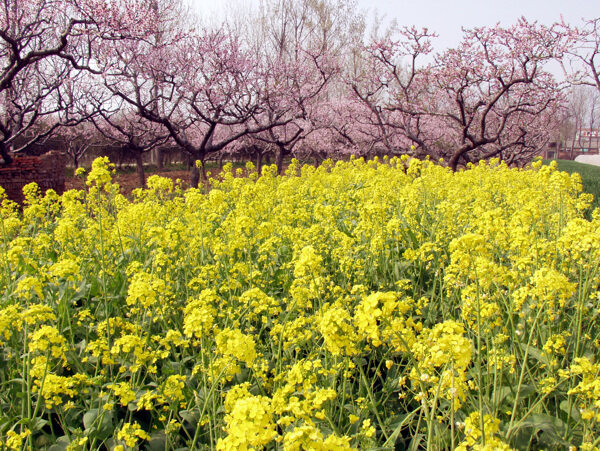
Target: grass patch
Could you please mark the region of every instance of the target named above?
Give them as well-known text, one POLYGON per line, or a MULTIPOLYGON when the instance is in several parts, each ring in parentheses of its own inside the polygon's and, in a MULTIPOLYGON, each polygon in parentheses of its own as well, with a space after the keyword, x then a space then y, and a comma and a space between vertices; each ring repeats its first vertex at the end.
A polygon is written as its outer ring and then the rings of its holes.
MULTIPOLYGON (((556 160, 558 165, 559 170, 571 173, 575 172, 579 173, 582 179, 583 187, 584 192, 592 194, 594 196, 594 200, 592 204, 592 208, 600 208, 600 166, 591 165, 568 160, 556 160)), ((551 160, 544 160, 544 164, 549 164, 551 160)))

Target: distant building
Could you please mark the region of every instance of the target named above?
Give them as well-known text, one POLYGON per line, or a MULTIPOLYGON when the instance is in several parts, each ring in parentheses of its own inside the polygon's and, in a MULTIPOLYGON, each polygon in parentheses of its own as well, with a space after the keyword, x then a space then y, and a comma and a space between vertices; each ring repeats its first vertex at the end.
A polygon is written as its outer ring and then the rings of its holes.
POLYGON ((600 139, 600 129, 581 129, 580 131, 576 133, 576 140, 583 139, 600 139))
POLYGON ((596 155, 600 154, 600 128, 589 129, 591 128, 577 130, 574 136, 568 137, 560 142, 554 141, 549 142, 543 150, 542 154, 545 159, 568 159, 573 160, 580 155, 596 155))
POLYGON ((597 154, 599 153, 600 143, 600 129, 591 129, 581 129, 575 134, 575 138, 572 143, 567 142, 566 145, 572 148, 575 153, 580 154, 587 154, 585 153, 597 154))

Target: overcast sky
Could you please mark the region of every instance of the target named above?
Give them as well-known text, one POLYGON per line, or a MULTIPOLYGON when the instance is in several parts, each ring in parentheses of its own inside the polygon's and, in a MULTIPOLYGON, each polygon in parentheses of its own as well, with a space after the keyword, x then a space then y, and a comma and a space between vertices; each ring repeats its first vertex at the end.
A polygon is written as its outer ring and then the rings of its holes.
MULTIPOLYGON (((364 11, 370 22, 375 12, 389 20, 395 18, 399 25, 414 25, 418 27, 426 27, 440 35, 434 44, 437 51, 457 44, 461 36, 461 27, 471 27, 487 25, 493 25, 498 22, 506 26, 514 23, 521 15, 531 21, 536 20, 541 23, 549 25, 560 20, 561 14, 567 22, 573 24, 580 23, 582 18, 590 19, 600 17, 600 0, 370 0, 358 0, 359 9, 364 11)), ((187 0, 200 15, 214 16, 232 8, 242 10, 258 4, 260 0, 187 0)))

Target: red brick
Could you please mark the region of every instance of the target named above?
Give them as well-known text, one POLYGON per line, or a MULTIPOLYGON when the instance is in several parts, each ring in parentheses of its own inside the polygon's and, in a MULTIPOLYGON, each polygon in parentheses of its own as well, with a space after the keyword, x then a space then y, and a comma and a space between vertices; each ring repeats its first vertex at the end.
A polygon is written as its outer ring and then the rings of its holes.
POLYGON ((6 191, 8 198, 21 204, 23 200, 22 188, 27 184, 33 182, 37 182, 43 194, 47 189, 52 189, 61 195, 64 190, 65 184, 65 174, 66 156, 63 152, 51 151, 39 157, 21 156, 15 157, 12 163, 8 166, 0 167, 0 184, 6 191))

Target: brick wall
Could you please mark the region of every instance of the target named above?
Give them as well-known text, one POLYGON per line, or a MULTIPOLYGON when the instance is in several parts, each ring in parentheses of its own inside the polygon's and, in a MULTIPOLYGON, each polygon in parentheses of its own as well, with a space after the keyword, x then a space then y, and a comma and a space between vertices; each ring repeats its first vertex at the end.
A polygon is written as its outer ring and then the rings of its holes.
POLYGON ((60 194, 64 191, 65 183, 65 174, 66 156, 64 153, 56 151, 50 151, 38 157, 26 156, 16 156, 13 161, 9 166, 0 167, 0 185, 4 188, 9 199, 19 203, 23 202, 22 188, 27 184, 33 182, 37 182, 43 194, 47 189, 53 189, 60 194))

